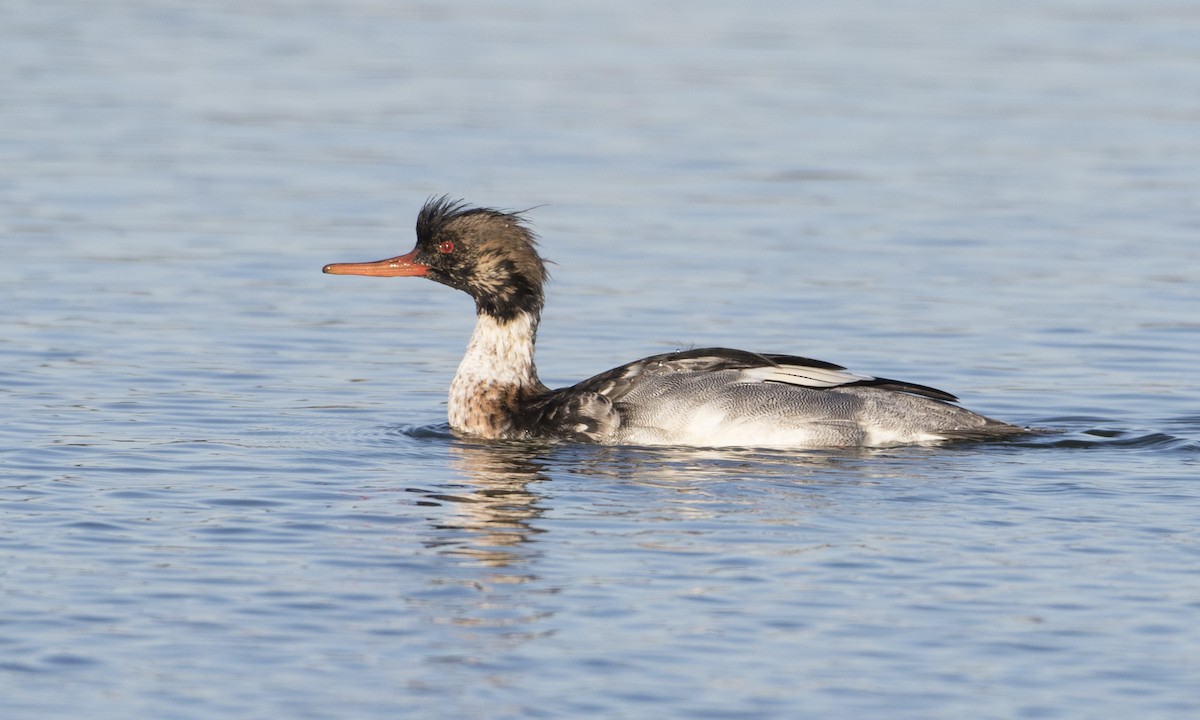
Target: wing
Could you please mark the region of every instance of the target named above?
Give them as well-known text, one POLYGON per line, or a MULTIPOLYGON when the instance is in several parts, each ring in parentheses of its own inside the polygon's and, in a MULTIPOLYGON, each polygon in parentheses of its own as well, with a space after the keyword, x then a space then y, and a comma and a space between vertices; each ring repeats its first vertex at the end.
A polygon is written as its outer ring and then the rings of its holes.
POLYGON ((771 382, 818 389, 858 386, 867 386, 919 395, 943 401, 956 402, 956 396, 927 386, 854 373, 839 365, 803 357, 779 354, 761 354, 726 348, 703 348, 651 356, 613 369, 579 383, 566 391, 592 392, 618 403, 640 380, 673 373, 689 373, 740 370, 740 382, 771 382))
POLYGON ((929 386, 909 382, 852 373, 841 366, 813 359, 787 355, 766 354, 762 356, 775 363, 778 377, 767 378, 768 381, 785 382, 812 387, 861 386, 870 386, 927 397, 948 402, 957 402, 958 398, 952 394, 929 386), (788 380, 787 377, 797 377, 799 382, 788 380), (817 384, 823 382, 830 383, 826 385, 817 384))

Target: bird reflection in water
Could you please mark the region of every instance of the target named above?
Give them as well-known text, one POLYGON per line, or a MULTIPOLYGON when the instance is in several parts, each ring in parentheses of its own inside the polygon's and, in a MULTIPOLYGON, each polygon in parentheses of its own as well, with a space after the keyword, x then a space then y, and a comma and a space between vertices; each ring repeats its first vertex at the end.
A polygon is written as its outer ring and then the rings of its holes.
POLYGON ((538 494, 530 490, 530 485, 549 479, 542 473, 543 465, 537 460, 541 447, 527 443, 495 444, 455 443, 449 446, 449 464, 462 478, 462 492, 423 492, 430 502, 452 508, 455 513, 436 519, 434 527, 436 534, 427 544, 443 553, 471 558, 488 567, 500 568, 527 565, 533 552, 526 544, 532 536, 542 532, 533 523, 544 511, 538 494))

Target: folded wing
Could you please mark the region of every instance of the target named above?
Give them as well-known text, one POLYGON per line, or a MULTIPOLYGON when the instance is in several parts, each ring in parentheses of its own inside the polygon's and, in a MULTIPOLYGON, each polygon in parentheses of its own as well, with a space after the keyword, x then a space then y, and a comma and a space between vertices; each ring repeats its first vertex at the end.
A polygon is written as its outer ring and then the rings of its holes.
POLYGON ((781 383, 817 389, 827 389, 856 386, 868 386, 917 395, 948 402, 956 402, 957 398, 952 394, 924 385, 854 373, 839 365, 809 358, 780 354, 761 354, 726 348, 703 348, 651 356, 607 371, 575 385, 570 390, 596 393, 618 403, 638 382, 654 377, 675 373, 693 373, 735 370, 739 373, 737 382, 754 383, 781 383))

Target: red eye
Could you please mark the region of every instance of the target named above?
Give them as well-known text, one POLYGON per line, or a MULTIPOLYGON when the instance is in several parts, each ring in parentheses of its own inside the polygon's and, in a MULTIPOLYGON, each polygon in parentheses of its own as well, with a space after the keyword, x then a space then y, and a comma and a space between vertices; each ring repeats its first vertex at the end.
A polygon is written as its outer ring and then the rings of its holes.
POLYGON ((438 247, 439 252, 444 254, 448 254, 453 252, 455 247, 453 241, 442 241, 438 247))

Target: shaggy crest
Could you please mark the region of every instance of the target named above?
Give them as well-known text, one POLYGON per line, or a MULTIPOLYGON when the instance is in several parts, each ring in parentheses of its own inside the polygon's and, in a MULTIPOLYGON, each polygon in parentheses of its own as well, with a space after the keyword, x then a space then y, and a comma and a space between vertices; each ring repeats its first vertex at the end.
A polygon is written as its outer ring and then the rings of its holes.
POLYGON ((520 213, 473 207, 444 195, 427 201, 418 216, 416 225, 417 243, 421 251, 421 259, 430 266, 429 277, 448 286, 465 291, 475 299, 478 311, 501 320, 511 320, 519 311, 537 315, 543 306, 544 298, 542 287, 547 278, 545 263, 538 253, 536 237, 520 213))

